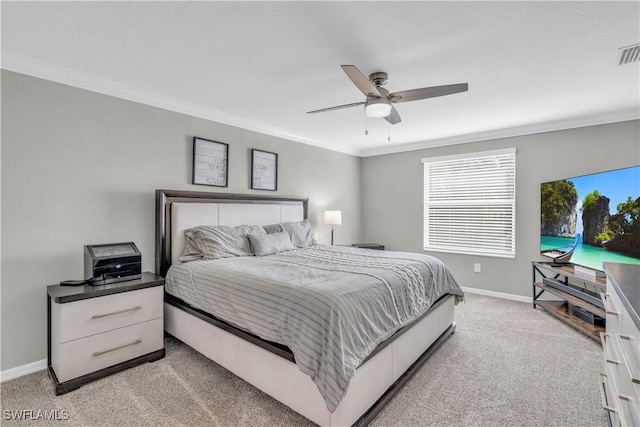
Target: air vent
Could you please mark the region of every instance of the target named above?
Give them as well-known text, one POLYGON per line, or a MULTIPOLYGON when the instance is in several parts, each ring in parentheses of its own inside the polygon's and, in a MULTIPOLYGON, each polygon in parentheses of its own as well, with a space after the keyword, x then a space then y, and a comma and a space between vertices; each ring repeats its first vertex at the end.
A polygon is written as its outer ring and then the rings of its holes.
POLYGON ((617 65, 623 65, 639 61, 640 57, 640 43, 637 44, 620 48, 618 50, 616 61, 617 65))

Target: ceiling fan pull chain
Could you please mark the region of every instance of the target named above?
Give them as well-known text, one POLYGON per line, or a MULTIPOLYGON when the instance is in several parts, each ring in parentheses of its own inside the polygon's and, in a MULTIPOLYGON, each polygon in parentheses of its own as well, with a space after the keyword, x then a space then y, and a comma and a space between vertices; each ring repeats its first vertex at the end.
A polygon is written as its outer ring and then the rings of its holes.
POLYGON ((366 113, 366 110, 365 112, 365 136, 368 136, 368 117, 366 113))
POLYGON ((390 133, 391 127, 390 123, 387 123, 388 131, 388 142, 392 141, 391 140, 390 137, 390 133))

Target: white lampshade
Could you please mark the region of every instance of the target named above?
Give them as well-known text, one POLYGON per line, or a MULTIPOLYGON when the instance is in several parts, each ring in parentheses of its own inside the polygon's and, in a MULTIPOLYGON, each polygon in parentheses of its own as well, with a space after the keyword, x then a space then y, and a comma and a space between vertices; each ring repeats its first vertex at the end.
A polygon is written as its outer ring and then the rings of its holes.
POLYGON ((366 113, 368 117, 380 118, 389 116, 391 111, 391 107, 390 103, 385 102, 381 99, 382 100, 372 100, 365 106, 366 113))
POLYGON ((326 224, 337 225, 341 225, 341 211, 325 211, 324 214, 324 223, 326 224))

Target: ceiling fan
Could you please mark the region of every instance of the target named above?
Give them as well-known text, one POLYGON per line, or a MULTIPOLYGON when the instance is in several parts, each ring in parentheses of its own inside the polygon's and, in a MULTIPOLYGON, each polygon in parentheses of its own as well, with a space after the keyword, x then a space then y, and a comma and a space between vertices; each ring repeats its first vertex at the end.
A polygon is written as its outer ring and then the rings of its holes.
POLYGON ((413 101, 464 92, 468 90, 468 83, 464 83, 429 87, 408 90, 391 93, 383 87, 387 82, 388 75, 384 72, 376 72, 371 74, 367 78, 355 65, 341 65, 342 69, 356 86, 366 97, 365 101, 336 106, 332 107, 309 111, 308 114, 324 112, 357 106, 364 105, 367 117, 385 118, 389 123, 394 124, 401 122, 399 114, 392 104, 413 101))

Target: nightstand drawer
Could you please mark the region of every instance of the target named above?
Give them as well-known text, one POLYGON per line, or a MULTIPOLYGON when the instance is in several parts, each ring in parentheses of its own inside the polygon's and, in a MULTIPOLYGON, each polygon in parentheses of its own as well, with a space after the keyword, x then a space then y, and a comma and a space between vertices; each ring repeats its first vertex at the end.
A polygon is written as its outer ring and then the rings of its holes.
POLYGON ((153 320, 60 344, 53 344, 52 349, 51 360, 53 369, 59 382, 64 382, 137 357, 163 348, 163 333, 164 329, 162 317, 153 320))
POLYGON ((161 318, 163 314, 163 285, 143 289, 60 304, 51 301, 52 343, 63 343, 153 319, 161 318))

